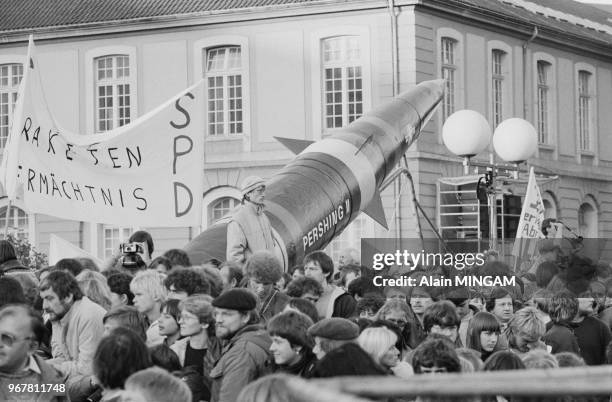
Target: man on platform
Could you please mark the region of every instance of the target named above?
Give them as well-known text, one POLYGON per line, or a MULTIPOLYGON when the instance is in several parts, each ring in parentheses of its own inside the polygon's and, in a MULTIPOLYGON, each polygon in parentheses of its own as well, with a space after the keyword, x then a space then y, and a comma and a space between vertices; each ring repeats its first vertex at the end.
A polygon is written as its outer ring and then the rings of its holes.
POLYGON ((270 223, 264 212, 265 182, 261 177, 251 176, 245 179, 242 185, 242 204, 233 215, 227 227, 227 243, 226 256, 228 261, 234 261, 243 265, 255 251, 264 250, 268 250, 274 253, 275 244, 270 223))

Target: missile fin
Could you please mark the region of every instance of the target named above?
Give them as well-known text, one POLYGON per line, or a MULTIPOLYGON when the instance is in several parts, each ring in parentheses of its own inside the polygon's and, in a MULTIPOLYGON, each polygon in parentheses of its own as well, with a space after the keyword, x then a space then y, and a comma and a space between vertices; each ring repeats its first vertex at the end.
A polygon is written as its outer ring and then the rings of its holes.
POLYGON ((382 202, 380 193, 377 188, 373 197, 371 201, 367 207, 362 211, 365 213, 382 226, 388 231, 388 226, 382 202))
POLYGON ((300 153, 315 141, 297 139, 280 137, 273 137, 288 149, 294 154, 296 155, 300 153))

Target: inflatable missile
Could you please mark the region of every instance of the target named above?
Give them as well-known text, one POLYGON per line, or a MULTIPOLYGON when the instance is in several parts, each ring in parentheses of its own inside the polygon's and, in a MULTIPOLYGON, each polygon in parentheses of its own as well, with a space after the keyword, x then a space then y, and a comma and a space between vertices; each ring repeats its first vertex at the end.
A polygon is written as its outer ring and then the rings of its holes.
MULTIPOLYGON (((283 258, 285 269, 301 262, 304 256, 312 251, 323 249, 351 223, 362 211, 387 229, 387 223, 380 195, 380 186, 395 168, 411 144, 417 139, 421 129, 432 116, 443 95, 444 80, 435 80, 421 83, 384 104, 372 110, 342 129, 336 131, 330 136, 316 142, 285 138, 275 138, 296 155, 293 160, 267 181, 265 197, 265 211, 271 223, 275 239, 283 258)), ((208 228, 184 247, 193 264, 201 264, 213 258, 223 262, 226 257, 226 238, 228 218, 227 217, 208 228)))

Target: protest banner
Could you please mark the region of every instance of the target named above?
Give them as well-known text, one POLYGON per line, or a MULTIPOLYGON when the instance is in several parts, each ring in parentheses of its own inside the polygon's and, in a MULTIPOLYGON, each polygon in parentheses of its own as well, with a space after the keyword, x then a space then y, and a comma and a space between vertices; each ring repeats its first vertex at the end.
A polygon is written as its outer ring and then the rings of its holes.
POLYGON ((33 42, 31 38, 26 63, 13 118, 13 124, 4 152, 0 176, 10 201, 22 192, 25 206, 29 213, 40 213, 72 220, 128 226, 150 226, 175 227, 200 225, 203 188, 203 139, 201 122, 203 90, 202 80, 129 124, 107 132, 87 135, 71 133, 61 128, 52 114, 46 101, 40 77, 39 65, 35 59, 33 42))
POLYGON ((517 230, 516 237, 512 253, 517 259, 516 261, 523 260, 529 260, 535 253, 537 239, 545 238, 541 231, 541 226, 544 219, 544 213, 545 209, 535 176, 533 166, 530 170, 526 193, 517 230))

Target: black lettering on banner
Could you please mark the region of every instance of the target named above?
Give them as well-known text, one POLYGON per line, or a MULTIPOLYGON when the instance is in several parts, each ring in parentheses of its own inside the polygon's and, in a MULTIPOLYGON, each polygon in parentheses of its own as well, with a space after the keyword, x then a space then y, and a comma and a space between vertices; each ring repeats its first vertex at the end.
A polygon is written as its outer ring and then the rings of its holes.
POLYGON ((138 210, 146 210, 148 204, 146 199, 136 194, 138 190, 143 191, 145 191, 140 187, 133 190, 133 195, 136 199, 141 200, 144 204, 145 205, 141 208, 142 207, 137 207, 138 210))
POLYGON ((52 133, 50 129, 49 131, 48 144, 48 153, 52 151, 53 151, 53 154, 56 154, 54 147, 52 142, 55 137, 59 135, 59 133, 58 132, 52 133))
POLYGON ((90 148, 93 146, 98 145, 98 143, 93 143, 95 144, 91 144, 87 149, 87 151, 89 151, 91 155, 94 159, 95 161, 94 165, 97 165, 99 162, 98 158, 95 156, 94 152, 96 152, 99 150, 96 148, 90 148))
MULTIPOLYGON (((174 121, 171 121, 170 124, 173 128, 178 129, 182 129, 186 127, 190 124, 190 116, 187 110, 184 109, 180 104, 180 99, 182 98, 178 98, 175 104, 176 109, 183 114, 184 114, 185 118, 185 123, 181 124, 174 123, 174 121)), ((192 99, 194 99, 194 95, 188 92, 184 95, 192 99)))
POLYGON ((45 189, 45 194, 49 195, 48 194, 48 181, 46 175, 40 174, 39 172, 39 187, 41 195, 43 186, 44 183, 45 189))
POLYGON ((108 191, 107 192, 102 188, 100 188, 103 200, 105 205, 110 205, 110 206, 114 205, 112 203, 111 192, 110 188, 106 190, 108 191))
POLYGON ((32 184, 32 180, 34 180, 36 176, 36 172, 30 168, 28 170, 28 187, 27 185, 28 191, 34 191, 34 188, 32 184))
POLYGON ((71 200, 71 198, 68 194, 65 189, 65 187, 64 187, 67 182, 66 180, 63 180, 61 184, 62 190, 65 196, 70 200, 71 200))
POLYGON ((73 160, 72 156, 69 155, 74 154, 74 152, 71 152, 71 150, 74 146, 73 144, 67 143, 66 146, 67 146, 66 153, 66 159, 71 160, 73 160))
POLYGON ((113 164, 113 168, 121 168, 121 165, 117 165, 114 161, 119 159, 119 158, 115 156, 113 156, 112 151, 119 149, 115 147, 111 147, 107 149, 109 156, 113 164))
POLYGON ((91 197, 92 197, 92 200, 95 205, 95 202, 96 204, 95 199, 92 189, 93 190, 94 187, 89 185, 85 185, 85 187, 89 189, 91 197))
POLYGON ((118 189, 119 194, 121 203, 122 208, 123 207, 125 207, 123 197, 122 190, 120 189, 118 189))
POLYGON ((139 146, 136 146, 137 153, 137 157, 129 148, 126 147, 127 154, 129 162, 129 166, 131 169, 132 165, 132 156, 133 156, 137 164, 137 166, 140 166, 142 159, 141 152, 139 146))
POLYGON ((37 147, 39 147, 39 141, 40 127, 37 127, 33 135, 32 142, 33 144, 35 140, 36 142, 37 147))
POLYGON ((179 156, 182 156, 187 154, 190 153, 193 148, 193 142, 190 137, 183 135, 179 135, 174 138, 174 145, 173 170, 173 174, 176 174, 176 163, 179 156), (181 152, 177 151, 177 146, 179 138, 180 139, 184 139, 188 141, 189 145, 187 150, 181 152))
POLYGON ((72 189, 76 199, 78 199, 77 193, 81 197, 81 201, 84 201, 84 198, 81 192, 80 188, 78 184, 76 184, 76 188, 75 189, 75 184, 71 182, 72 189))
POLYGON ((188 213, 192 207, 193 203, 193 198, 192 194, 190 190, 187 186, 182 183, 178 182, 173 182, 174 189, 175 209, 175 217, 180 217, 188 213), (189 202, 187 207, 183 211, 179 211, 178 200, 178 188, 180 187, 187 191, 189 198, 189 202))
POLYGON ((24 122, 24 126, 21 133, 23 135, 25 135, 26 139, 26 141, 29 141, 29 131, 32 125, 32 121, 30 117, 26 118, 24 122))
POLYGON ((54 196, 55 192, 57 191, 61 199, 61 194, 60 189, 55 180, 54 174, 52 173, 51 173, 52 191, 51 195, 54 196))

